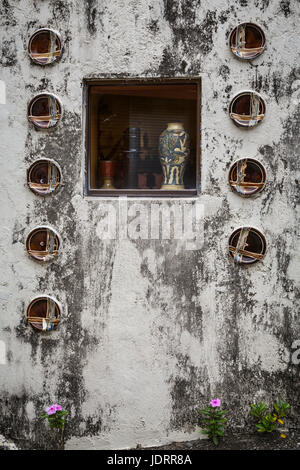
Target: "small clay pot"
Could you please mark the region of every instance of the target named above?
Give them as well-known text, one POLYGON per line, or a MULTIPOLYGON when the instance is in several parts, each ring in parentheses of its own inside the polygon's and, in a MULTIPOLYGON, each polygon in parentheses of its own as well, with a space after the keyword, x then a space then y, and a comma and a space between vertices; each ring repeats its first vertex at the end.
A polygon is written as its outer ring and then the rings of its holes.
POLYGON ((113 179, 115 175, 115 162, 110 160, 105 161, 104 159, 104 161, 100 161, 100 175, 103 179, 103 185, 100 189, 115 189, 113 185, 113 179))

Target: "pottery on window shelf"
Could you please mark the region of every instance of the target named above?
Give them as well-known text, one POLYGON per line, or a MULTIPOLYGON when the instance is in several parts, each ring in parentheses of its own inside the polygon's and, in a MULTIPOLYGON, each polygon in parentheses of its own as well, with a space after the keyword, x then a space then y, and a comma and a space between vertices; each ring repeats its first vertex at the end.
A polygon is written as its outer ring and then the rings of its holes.
POLYGON ((99 163, 100 172, 100 176, 103 180, 103 183, 101 189, 115 189, 114 185, 115 167, 115 161, 111 160, 100 160, 99 163))
POLYGON ((190 140, 189 136, 185 130, 182 123, 176 122, 168 123, 167 128, 162 132, 159 138, 159 150, 160 160, 163 172, 164 179, 161 188, 163 190, 180 190, 184 189, 184 184, 183 179, 187 161, 190 154, 190 140))

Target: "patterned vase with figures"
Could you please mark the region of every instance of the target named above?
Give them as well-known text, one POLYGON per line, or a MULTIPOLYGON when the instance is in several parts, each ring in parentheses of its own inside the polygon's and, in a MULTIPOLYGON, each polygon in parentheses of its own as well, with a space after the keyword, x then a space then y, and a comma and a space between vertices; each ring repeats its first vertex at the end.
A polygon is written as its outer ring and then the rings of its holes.
POLYGON ((159 148, 160 160, 163 172, 163 183, 161 187, 162 190, 180 190, 184 188, 183 178, 188 157, 190 153, 190 140, 189 136, 184 129, 183 124, 178 122, 169 123, 166 129, 161 134, 159 140, 159 148))

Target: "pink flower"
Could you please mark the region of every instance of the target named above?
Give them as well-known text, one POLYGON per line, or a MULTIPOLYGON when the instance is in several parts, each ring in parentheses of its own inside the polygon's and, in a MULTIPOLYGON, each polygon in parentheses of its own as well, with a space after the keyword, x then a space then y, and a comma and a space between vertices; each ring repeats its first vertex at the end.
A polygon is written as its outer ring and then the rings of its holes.
POLYGON ((220 399, 216 398, 217 399, 213 399, 210 403, 210 404, 213 408, 216 407, 220 407, 221 403, 220 399))
POLYGON ((62 407, 58 404, 55 404, 51 405, 52 406, 46 408, 46 410, 45 410, 48 415, 52 415, 56 413, 56 411, 61 411, 62 409, 62 407))
POLYGON ((48 415, 51 415, 56 413, 56 410, 54 406, 52 404, 51 406, 46 408, 46 410, 45 410, 48 415))

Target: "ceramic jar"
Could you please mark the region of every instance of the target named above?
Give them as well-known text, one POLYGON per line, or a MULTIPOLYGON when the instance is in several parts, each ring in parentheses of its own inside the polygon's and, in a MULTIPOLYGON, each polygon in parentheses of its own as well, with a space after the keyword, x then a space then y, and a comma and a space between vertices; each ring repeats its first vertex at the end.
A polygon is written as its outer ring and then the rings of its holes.
POLYGON ((103 160, 105 161, 100 161, 100 175, 103 179, 103 184, 101 188, 102 189, 115 189, 114 186, 113 181, 115 174, 115 161, 109 160, 103 160))
POLYGON ((186 165, 190 152, 190 140, 189 136, 185 130, 182 123, 176 122, 172 123, 169 123, 166 129, 161 133, 159 139, 159 148, 160 160, 163 172, 164 179, 161 188, 163 190, 180 190, 184 189, 183 177, 186 165))

